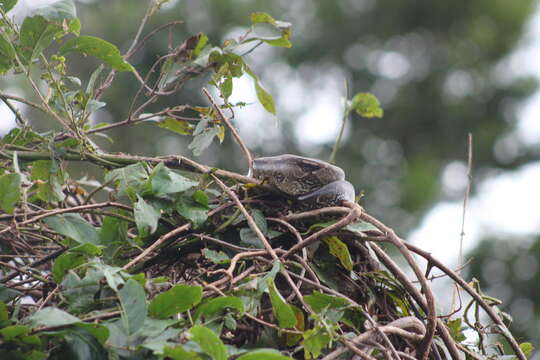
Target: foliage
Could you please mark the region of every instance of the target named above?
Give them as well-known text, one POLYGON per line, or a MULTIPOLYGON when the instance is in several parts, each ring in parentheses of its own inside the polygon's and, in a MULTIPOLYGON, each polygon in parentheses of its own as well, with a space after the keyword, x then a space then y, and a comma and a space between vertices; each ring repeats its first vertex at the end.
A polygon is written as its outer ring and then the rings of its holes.
MULTIPOLYGON (((16 2, 0 1, 2 72, 23 78, 32 86, 37 103, 2 93, 0 98, 11 107, 14 101, 26 102, 54 120, 60 128, 38 133, 23 115, 15 110, 19 124, 0 143, 1 172, 0 177, 0 259, 0 356, 11 359, 113 359, 136 358, 275 360, 363 355, 380 359, 388 353, 427 358, 437 356, 447 358, 489 351, 489 356, 505 358, 498 348, 486 350, 483 342, 472 344, 463 339, 463 322, 438 320, 431 288, 409 252, 415 251, 451 276, 452 272, 418 249, 409 248, 388 228, 353 204, 287 215, 294 207, 288 200, 271 195, 261 186, 242 186, 254 180, 235 173, 199 164, 184 156, 148 157, 106 153, 97 147, 93 137, 111 128, 146 122, 183 136, 193 136, 191 147, 196 155, 204 151, 216 137, 223 142, 226 127, 236 135, 223 113, 240 105, 228 103, 234 79, 245 73, 252 77, 259 101, 268 112, 275 113, 275 103, 237 49, 240 45, 265 43, 290 48, 291 25, 262 12, 251 15, 252 28, 239 38, 225 42, 222 47, 212 46, 204 33, 195 34, 157 60, 144 78, 128 60, 144 43, 139 34, 123 56, 115 45, 97 37, 79 35, 80 24, 72 0, 61 0, 28 15, 20 26, 12 22, 6 13, 16 2), (139 82, 142 105, 132 107, 126 120, 107 125, 93 125, 89 119, 94 111, 108 105, 99 98, 111 87, 118 71, 132 74, 139 82), (143 113, 158 98, 176 93, 187 81, 206 74, 224 104, 218 106, 210 95, 208 107, 185 105, 143 113), (67 65, 74 52, 94 56, 100 64, 87 80, 71 76, 67 65), (394 244, 406 259, 422 286, 422 294, 376 242, 381 241, 394 244), (71 177, 66 163, 73 161, 97 165, 101 175, 93 181, 71 177), (256 30, 262 25, 270 26, 274 35, 258 35, 256 30), (188 119, 186 110, 199 117, 188 119)), ((479 297, 474 302, 488 312, 498 331, 521 360, 531 345, 517 343, 490 304, 479 297)), ((373 95, 359 94, 351 100, 350 108, 366 116, 383 115, 373 95)), ((160 4, 151 1, 140 30, 160 4)), ((463 281, 460 285, 473 297, 481 294, 463 281)))

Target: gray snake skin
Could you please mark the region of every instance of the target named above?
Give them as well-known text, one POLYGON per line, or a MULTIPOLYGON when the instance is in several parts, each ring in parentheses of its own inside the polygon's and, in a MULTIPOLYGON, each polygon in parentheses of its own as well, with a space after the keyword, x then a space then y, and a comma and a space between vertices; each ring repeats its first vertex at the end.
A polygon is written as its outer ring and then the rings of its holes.
POLYGON ((355 190, 351 183, 345 180, 345 173, 341 168, 320 160, 287 154, 277 156, 258 158, 254 159, 252 169, 248 175, 264 182, 278 191, 295 199, 304 207, 311 208, 339 205, 343 201, 355 201, 355 190))

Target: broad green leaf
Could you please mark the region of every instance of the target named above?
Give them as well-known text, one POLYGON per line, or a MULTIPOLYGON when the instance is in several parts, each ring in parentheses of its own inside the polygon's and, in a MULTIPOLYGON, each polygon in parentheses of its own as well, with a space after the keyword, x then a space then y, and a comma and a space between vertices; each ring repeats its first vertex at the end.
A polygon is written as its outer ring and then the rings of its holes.
POLYGON ((213 331, 206 327, 197 325, 190 328, 191 339, 199 345, 203 352, 210 356, 214 360, 226 360, 228 356, 227 351, 225 346, 221 340, 213 331))
POLYGON ((257 226, 261 231, 264 235, 268 235, 268 226, 266 218, 264 214, 261 210, 257 209, 252 209, 251 208, 250 213, 254 220, 257 226))
POLYGON ((118 184, 119 195, 125 195, 128 187, 133 187, 134 189, 138 189, 145 184, 148 178, 148 174, 145 167, 142 163, 137 163, 125 167, 113 170, 107 173, 105 177, 105 182, 114 182, 118 184))
MULTIPOLYGON (((295 329, 303 332, 305 329, 305 319, 304 314, 301 309, 293 305, 290 305, 295 315, 296 322, 294 328, 295 329)), ((287 346, 291 347, 295 345, 302 340, 302 334, 296 334, 286 333, 285 336, 287 346)))
POLYGON ((279 326, 283 328, 290 328, 294 327, 296 323, 296 319, 294 311, 281 295, 276 287, 273 279, 268 279, 266 280, 268 287, 271 303, 274 316, 277 318, 279 326))
POLYGON ((519 345, 520 348, 526 356, 529 357, 532 353, 534 349, 534 346, 529 342, 525 342, 520 344, 519 345))
POLYGON ((53 307, 47 307, 33 313, 27 320, 34 327, 38 327, 45 326, 49 327, 54 326, 62 326, 69 325, 81 322, 80 319, 60 309, 53 307))
POLYGON ((21 192, 20 187, 22 182, 22 178, 21 174, 17 173, 7 174, 0 176, 0 208, 9 214, 13 213, 16 203, 20 201, 21 192))
POLYGON ((61 21, 65 19, 71 20, 72 19, 76 19, 76 8, 73 0, 58 0, 60 1, 51 2, 45 6, 39 7, 32 11, 32 15, 41 15, 46 19, 52 21, 61 21))
POLYGON ((4 38, 3 34, 0 34, 0 74, 3 74, 13 66, 13 59, 15 59, 15 50, 12 44, 4 38))
POLYGON ((259 349, 257 350, 251 351, 238 357, 237 360, 293 360, 293 358, 283 355, 276 350, 272 349, 259 349))
POLYGON ((199 56, 201 52, 206 46, 208 42, 208 36, 204 33, 199 33, 198 35, 198 39, 199 39, 195 48, 193 51, 193 55, 198 56, 199 56))
POLYGON ((262 86, 259 81, 255 81, 255 88, 257 97, 262 106, 270 113, 274 115, 276 115, 276 111, 274 102, 273 98, 262 86))
POLYGON ((0 8, 6 13, 12 9, 14 7, 18 0, 0 0, 0 8))
POLYGON ((85 263, 86 257, 80 254, 73 253, 67 252, 58 257, 54 262, 52 269, 53 278, 55 282, 59 283, 62 281, 68 270, 72 269, 80 265, 85 263))
POLYGON ((95 337, 99 342, 103 344, 108 338, 110 334, 108 328, 101 324, 95 323, 76 323, 75 327, 84 329, 95 337))
POLYGON ((41 16, 26 17, 21 27, 21 37, 20 41, 24 52, 27 64, 29 63, 34 59, 38 57, 40 53, 50 45, 54 39, 56 35, 62 29, 56 24, 50 22, 41 16))
MULTIPOLYGON (((241 228, 239 234, 240 234, 240 238, 243 244, 251 246, 262 249, 264 248, 264 245, 255 233, 249 228, 241 228)), ((267 231, 266 238, 271 239, 277 237, 283 233, 271 229, 267 231)))
POLYGON ((0 302, 0 324, 9 319, 9 315, 6 303, 1 301, 0 302))
POLYGON ((114 69, 120 71, 134 71, 134 68, 124 60, 120 52, 116 46, 100 38, 89 36, 80 36, 69 40, 59 49, 59 54, 62 55, 72 52, 79 52, 88 55, 97 57, 114 69))
POLYGON ((193 130, 193 125, 187 121, 183 120, 176 119, 171 117, 166 117, 166 118, 158 122, 158 126, 169 130, 177 133, 181 135, 188 135, 192 134, 193 130))
POLYGON ((346 230, 357 233, 361 235, 364 235, 366 231, 381 231, 373 225, 364 221, 361 220, 347 225, 343 228, 346 230))
POLYGON ((202 287, 198 286, 182 285, 178 285, 156 296, 149 304, 149 311, 150 315, 156 318, 163 319, 175 314, 187 311, 200 302, 202 298, 202 287))
POLYGON ((195 136, 192 141, 187 147, 192 151, 195 156, 201 155, 204 150, 210 146, 214 138, 218 135, 219 131, 218 127, 212 127, 207 129, 201 133, 195 136))
POLYGON ((32 329, 28 326, 22 325, 9 325, 11 326, 7 326, 0 329, 0 337, 1 337, 3 341, 8 342, 14 340, 15 338, 29 334, 32 329))
POLYGON ((378 99, 373 95, 369 93, 358 93, 352 98, 351 103, 351 108, 353 109, 361 116, 369 118, 375 117, 379 118, 383 116, 383 111, 380 106, 378 99))
POLYGON ((242 315, 244 314, 244 304, 239 297, 231 296, 222 296, 210 300, 202 305, 198 306, 196 313, 195 311, 194 319, 198 319, 202 316, 209 317, 217 314, 228 309, 233 309, 237 311, 242 315))
POLYGON ((345 299, 334 296, 321 293, 316 291, 313 294, 305 296, 304 299, 309 306, 316 312, 320 312, 326 308, 340 309, 344 309, 352 305, 345 299))
POLYGON ((449 332, 453 339, 459 343, 460 343, 467 338, 466 337, 463 333, 464 328, 462 326, 462 320, 459 318, 455 318, 457 319, 447 321, 447 325, 449 330, 449 332))
POLYGON ((320 357, 321 352, 330 342, 331 338, 325 330, 321 329, 314 328, 309 330, 304 333, 304 339, 303 346, 305 353, 305 359, 316 359, 320 357))
POLYGON ((146 295, 142 286, 136 281, 130 278, 125 284, 123 288, 118 291, 118 296, 122 309, 122 320, 126 331, 128 335, 134 334, 137 330, 141 328, 147 316, 147 310, 146 295))
POLYGON ((19 291, 8 288, 2 285, 0 285, 0 301, 4 302, 8 302, 12 300, 16 297, 22 294, 19 291))
POLYGON ((182 216, 188 220, 192 222, 194 228, 198 228, 207 220, 208 216, 208 208, 196 202, 190 197, 183 196, 178 199, 176 206, 176 211, 182 216))
POLYGON ((159 210, 150 205, 141 197, 137 194, 138 201, 134 204, 134 216, 138 231, 142 237, 148 236, 156 231, 161 214, 159 210))
POLYGON ((193 195, 193 200, 199 204, 205 207, 208 207, 208 200, 209 202, 208 196, 205 192, 201 190, 197 190, 193 195))
POLYGON ((163 163, 159 163, 152 171, 148 180, 151 182, 152 194, 158 196, 168 195, 169 194, 182 192, 197 185, 197 182, 176 173, 166 167, 163 163))
POLYGON ((105 349, 94 335, 83 328, 73 327, 63 333, 63 340, 60 353, 64 352, 69 355, 70 359, 77 360, 108 360, 109 358, 107 351, 105 349))
POLYGON ((67 213, 69 214, 64 214, 48 217, 43 220, 47 225, 57 232, 82 244, 86 243, 99 244, 99 234, 96 228, 86 221, 79 214, 75 214, 67 213))
POLYGON ((262 12, 251 13, 252 30, 256 35, 256 36, 243 41, 246 42, 257 40, 261 40, 273 46, 277 46, 289 48, 293 46, 290 42, 291 30, 292 25, 290 23, 276 20, 269 14, 262 12), (259 25, 263 24, 267 24, 271 25, 277 34, 267 34, 268 31, 262 34, 259 33, 259 25))
POLYGON ((351 256, 349 251, 347 245, 343 242, 336 236, 328 236, 323 238, 323 241, 328 245, 330 253, 340 260, 340 262, 344 268, 348 270, 352 270, 353 265, 351 256))
POLYGON ((200 360, 201 358, 193 351, 188 351, 184 349, 180 346, 175 346, 177 347, 166 347, 165 346, 163 355, 167 358, 169 358, 173 360, 200 360))
POLYGON ((216 264, 223 264, 231 262, 229 256, 222 251, 216 251, 206 248, 205 247, 202 251, 203 256, 204 256, 211 261, 216 264))
POLYGON ((95 302, 95 295, 100 289, 100 282, 103 277, 101 274, 92 269, 86 272, 86 276, 81 280, 75 272, 69 272, 65 275, 61 284, 61 289, 62 297, 69 306, 69 311, 80 311, 89 307, 95 302))

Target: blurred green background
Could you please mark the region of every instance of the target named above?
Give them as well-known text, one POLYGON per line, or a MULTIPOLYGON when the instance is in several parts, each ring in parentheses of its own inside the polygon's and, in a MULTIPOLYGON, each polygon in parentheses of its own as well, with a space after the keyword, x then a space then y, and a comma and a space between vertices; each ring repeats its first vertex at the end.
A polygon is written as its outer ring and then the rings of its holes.
MULTIPOLYGON (((352 93, 371 92, 379 98, 385 113, 383 119, 363 119, 354 114, 349 120, 343 144, 337 156, 337 164, 345 169, 348 178, 364 196, 362 203, 368 211, 390 225, 405 237, 418 227, 423 216, 438 203, 462 201, 466 186, 467 133, 472 133, 474 142, 473 197, 477 186, 494 176, 539 161, 538 146, 521 143, 517 137, 508 138, 518 127, 520 104, 537 89, 537 78, 516 71, 511 65, 511 58, 537 5, 534 0, 414 1, 341 0, 333 1, 170 0, 149 22, 144 33, 171 20, 184 20, 170 36, 166 31, 153 38, 129 61, 144 75, 158 56, 164 54, 171 38, 175 46, 192 34, 205 31, 214 45, 241 34, 249 27, 249 14, 261 10, 293 25, 292 49, 283 49, 263 45, 245 58, 276 100, 278 115, 274 118, 255 102, 250 79, 235 81, 234 100, 254 103, 236 113, 235 121, 253 152, 258 156, 291 153, 328 159, 339 125, 346 80, 352 93)), ((474 256, 466 276, 481 278, 488 294, 505 300, 504 310, 517 315, 514 326, 524 337, 540 344, 540 296, 537 270, 540 257, 540 241, 535 235, 517 236, 502 232, 501 237, 492 235, 471 252, 474 256)), ((147 6, 146 2, 130 0, 101 1, 82 0, 77 3, 83 34, 102 37, 126 51, 147 6)), ((140 125, 108 131, 115 145, 99 142, 107 150, 146 155, 177 154, 192 156, 187 147, 192 138, 183 138, 151 125, 140 125)), ((94 122, 120 122, 128 116, 128 103, 138 89, 137 82, 128 74, 120 74, 116 83, 102 97, 109 104, 95 116, 94 122)), ((197 160, 208 164, 242 172, 247 170, 239 150, 228 137, 223 146, 214 144, 197 160)), ((155 106, 190 104, 208 104, 199 91, 207 79, 197 79, 186 85, 179 93, 159 101, 155 106)), ((70 62, 70 68, 84 80, 94 69, 93 62, 86 60, 70 62)), ((439 231, 456 233, 455 250, 459 247, 459 228, 442 227, 439 231)), ((531 202, 539 203, 540 190, 531 193, 531 202)), ((456 259, 441 259, 452 264, 456 259)))

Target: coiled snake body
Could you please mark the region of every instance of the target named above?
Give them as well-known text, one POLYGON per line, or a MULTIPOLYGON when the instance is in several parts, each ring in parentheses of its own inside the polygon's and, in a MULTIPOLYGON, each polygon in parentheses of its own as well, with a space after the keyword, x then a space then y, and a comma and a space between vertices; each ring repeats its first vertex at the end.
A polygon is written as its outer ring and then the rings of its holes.
POLYGON ((355 190, 351 183, 345 180, 345 173, 341 168, 320 160, 288 154, 278 156, 255 158, 249 175, 268 184, 281 193, 293 198, 304 208, 313 208, 338 205, 343 201, 355 201, 355 190))

